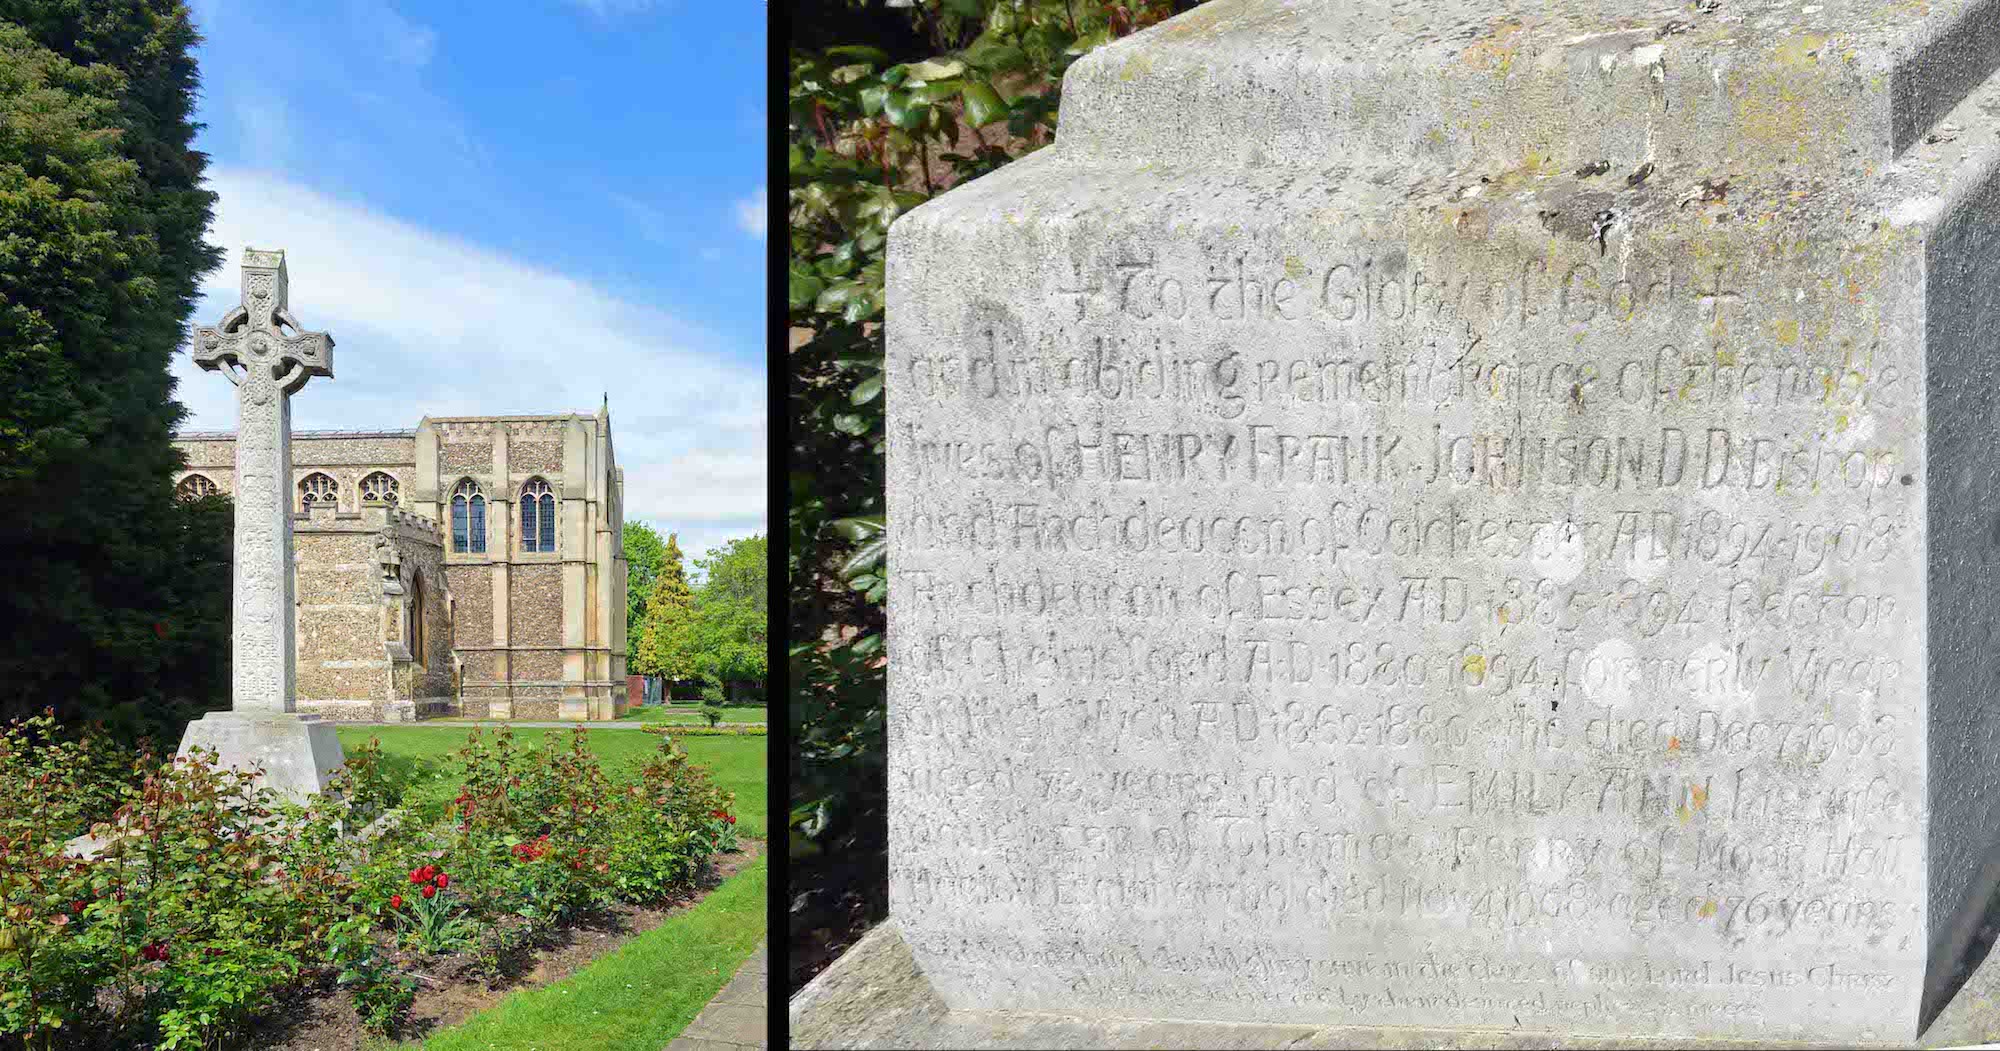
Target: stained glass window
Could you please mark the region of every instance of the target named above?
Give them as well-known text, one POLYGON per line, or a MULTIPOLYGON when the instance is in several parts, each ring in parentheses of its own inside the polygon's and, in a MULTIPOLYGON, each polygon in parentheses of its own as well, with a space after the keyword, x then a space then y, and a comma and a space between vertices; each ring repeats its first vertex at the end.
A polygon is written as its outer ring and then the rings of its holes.
POLYGON ((523 550, 529 552, 553 552, 555 548, 555 503, 551 488, 546 481, 538 478, 529 481, 523 488, 521 495, 521 533, 523 550))

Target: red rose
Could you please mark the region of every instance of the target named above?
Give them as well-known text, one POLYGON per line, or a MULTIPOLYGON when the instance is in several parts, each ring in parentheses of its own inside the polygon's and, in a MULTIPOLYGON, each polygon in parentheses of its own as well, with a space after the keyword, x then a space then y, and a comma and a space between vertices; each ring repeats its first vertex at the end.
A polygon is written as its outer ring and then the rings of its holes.
POLYGON ((437 894, 437 890, 434 886, 426 885, 421 888, 421 896, 427 900, 432 898, 437 894))
POLYGON ((734 815, 729 815, 726 819, 728 823, 732 825, 736 823, 737 819, 734 815))
POLYGON ((439 873, 435 879, 435 884, 438 889, 443 889, 448 888, 450 881, 449 875, 445 873, 439 873))
POLYGON ((400 894, 393 894, 389 900, 389 904, 392 909, 401 909, 403 900, 400 894))

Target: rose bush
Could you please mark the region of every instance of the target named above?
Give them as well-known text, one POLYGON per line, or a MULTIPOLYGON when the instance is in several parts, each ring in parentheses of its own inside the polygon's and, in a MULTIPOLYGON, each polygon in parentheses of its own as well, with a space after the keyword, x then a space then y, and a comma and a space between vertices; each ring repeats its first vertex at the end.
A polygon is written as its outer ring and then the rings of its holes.
POLYGON ((151 1044, 167 1050, 241 1041, 282 993, 328 977, 349 988, 365 1020, 386 1033, 406 1017, 414 990, 405 963, 420 955, 512 952, 539 933, 616 903, 654 903, 686 892, 716 852, 735 848, 732 799, 667 738, 628 786, 613 786, 586 745, 585 730, 523 749, 508 731, 474 732, 455 759, 461 790, 441 813, 393 820, 397 791, 375 747, 356 748, 327 791, 303 805, 279 805, 247 774, 215 767, 212 753, 175 758, 121 751, 99 734, 64 735, 47 714, 0 727, 0 1036, 36 1047, 151 1044), (100 847, 91 857, 71 857, 70 839, 88 829, 100 847))

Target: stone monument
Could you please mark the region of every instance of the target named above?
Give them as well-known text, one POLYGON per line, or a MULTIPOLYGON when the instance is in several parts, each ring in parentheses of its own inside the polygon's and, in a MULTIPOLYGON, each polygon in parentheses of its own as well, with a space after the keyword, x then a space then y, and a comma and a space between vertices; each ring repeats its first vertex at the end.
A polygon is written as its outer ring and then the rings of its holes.
POLYGON ((288 309, 288 277, 283 252, 246 249, 242 269, 242 302, 216 325, 197 328, 192 354, 202 369, 221 372, 238 388, 240 417, 235 446, 236 469, 232 625, 232 707, 189 723, 179 753, 198 746, 218 751, 222 766, 263 771, 262 785, 280 796, 295 800, 320 791, 345 760, 333 724, 321 718, 295 714, 296 625, 294 604, 292 482, 289 399, 314 376, 332 377, 332 338, 326 333, 305 331, 288 309))
POLYGON ((1218 0, 1088 55, 1066 75, 1056 144, 911 212, 892 229, 888 277, 890 919, 939 1002, 950 1011, 1305 1025, 1415 1026, 1629 1036, 1908 1043, 1949 998, 2000 868, 2000 174, 2000 2, 1559 2, 1218 0))

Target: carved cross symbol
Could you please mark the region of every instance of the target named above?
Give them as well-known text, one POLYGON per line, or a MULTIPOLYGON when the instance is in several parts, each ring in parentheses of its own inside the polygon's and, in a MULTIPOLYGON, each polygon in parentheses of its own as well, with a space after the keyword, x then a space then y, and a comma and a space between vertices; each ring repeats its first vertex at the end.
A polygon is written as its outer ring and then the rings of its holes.
POLYGON ((1725 306, 1732 308, 1738 316, 1742 316, 1745 311, 1742 294, 1724 289, 1722 279, 1723 267, 1716 267, 1712 287, 1697 296, 1697 302, 1703 318, 1711 323, 1722 320, 1725 306))
POLYGON ((192 358, 203 369, 223 372, 252 404, 267 405, 273 393, 296 394, 312 376, 331 377, 333 340, 327 333, 305 331, 287 309, 288 280, 283 253, 246 249, 242 271, 242 301, 215 326, 201 326, 196 329, 192 358))
POLYGON ((1075 288, 1057 288, 1052 295, 1073 297, 1076 314, 1076 320, 1080 321, 1084 318, 1087 301, 1102 291, 1101 285, 1089 283, 1080 275, 1075 288))

